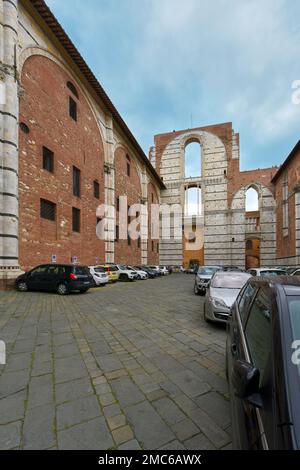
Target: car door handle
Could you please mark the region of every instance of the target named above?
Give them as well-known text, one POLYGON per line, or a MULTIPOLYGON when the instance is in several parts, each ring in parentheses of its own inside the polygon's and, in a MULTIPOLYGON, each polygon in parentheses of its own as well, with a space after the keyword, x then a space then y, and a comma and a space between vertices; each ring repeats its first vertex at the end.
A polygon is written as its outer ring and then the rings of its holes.
POLYGON ((232 355, 236 355, 237 353, 237 346, 234 342, 231 346, 231 351, 232 355))

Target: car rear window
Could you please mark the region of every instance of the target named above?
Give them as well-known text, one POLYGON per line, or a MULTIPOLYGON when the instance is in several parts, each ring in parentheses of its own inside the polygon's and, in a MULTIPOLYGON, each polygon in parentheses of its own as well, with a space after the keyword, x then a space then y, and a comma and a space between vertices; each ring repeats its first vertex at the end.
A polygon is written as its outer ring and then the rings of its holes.
POLYGON ((95 268, 94 271, 98 273, 103 273, 106 271, 102 268, 95 268))
POLYGON ((89 275, 90 273, 89 269, 87 268, 89 267, 79 266, 81 267, 78 266, 74 268, 74 273, 77 275, 89 275))
POLYGON ((199 268, 198 273, 198 274, 203 275, 212 275, 217 271, 220 269, 216 267, 202 267, 204 268, 199 268))
POLYGON ((104 269, 107 271, 113 272, 117 272, 118 270, 119 269, 115 266, 111 266, 107 268, 104 269))

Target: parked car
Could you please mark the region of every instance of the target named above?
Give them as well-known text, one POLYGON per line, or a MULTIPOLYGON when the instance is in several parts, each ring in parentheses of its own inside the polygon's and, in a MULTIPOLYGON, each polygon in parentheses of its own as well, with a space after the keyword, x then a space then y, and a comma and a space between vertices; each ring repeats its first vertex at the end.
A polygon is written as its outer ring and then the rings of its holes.
POLYGON ((300 450, 300 403, 299 396, 300 374, 299 356, 300 326, 300 278, 286 277, 251 278, 239 295, 232 309, 232 314, 227 325, 227 373, 229 384, 233 438, 233 449, 250 450, 264 449, 277 450, 300 450))
POLYGON ((204 267, 199 267, 196 276, 195 280, 194 291, 195 295, 204 295, 206 291, 208 284, 215 272, 221 269, 220 266, 202 266, 204 267))
POLYGON ((139 268, 147 273, 149 278, 152 279, 156 278, 157 276, 158 278, 158 274, 155 271, 150 268, 146 266, 143 266, 139 267, 139 268))
POLYGON ((108 282, 109 284, 109 277, 107 272, 102 268, 98 266, 93 266, 89 267, 90 272, 94 280, 95 284, 95 286, 102 286, 107 284, 108 282))
POLYGON ((217 271, 214 275, 209 283, 206 293, 204 307, 204 317, 205 321, 222 322, 227 322, 231 308, 239 293, 251 276, 250 274, 236 271, 237 272, 227 271, 225 272, 221 271, 217 271))
POLYGON ((228 272, 226 271, 233 272, 239 271, 244 272, 245 270, 239 267, 235 266, 228 265, 224 265, 223 267, 222 265, 222 271, 228 272))
POLYGON ((284 276, 287 274, 285 270, 276 268, 253 268, 246 271, 253 276, 263 277, 276 276, 284 276))
POLYGON ((300 268, 293 268, 293 270, 288 271, 287 274, 294 276, 300 276, 300 268))
POLYGON ((132 281, 136 281, 138 278, 138 276, 136 272, 131 268, 127 266, 123 265, 114 265, 117 270, 119 274, 119 281, 124 282, 132 281))
POLYGON ((30 271, 19 276, 16 280, 16 286, 19 291, 24 292, 31 290, 36 291, 45 291, 56 292, 60 295, 65 295, 71 292, 76 291, 83 293, 87 292, 94 284, 93 278, 87 266, 80 266, 55 264, 49 264, 36 267, 30 271))
POLYGON ((165 266, 159 266, 160 271, 163 276, 165 276, 170 274, 168 268, 165 266))
POLYGON ((160 275, 161 277, 162 273, 160 269, 160 266, 157 266, 152 265, 148 266, 148 267, 156 272, 159 277, 160 275))
POLYGON ((116 283, 119 279, 120 274, 118 269, 115 264, 114 266, 113 264, 111 265, 106 264, 104 265, 98 266, 101 268, 108 274, 110 284, 111 283, 116 283))
POLYGON ((136 267, 128 266, 128 269, 130 269, 134 271, 137 275, 137 279, 140 280, 144 280, 148 279, 148 275, 147 272, 136 267))

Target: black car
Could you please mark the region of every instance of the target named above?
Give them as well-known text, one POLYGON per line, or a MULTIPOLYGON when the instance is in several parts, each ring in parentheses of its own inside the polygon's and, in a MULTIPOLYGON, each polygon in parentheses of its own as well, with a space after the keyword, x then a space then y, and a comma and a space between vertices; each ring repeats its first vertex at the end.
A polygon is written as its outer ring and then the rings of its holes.
POLYGON ((227 344, 227 374, 229 382, 234 449, 253 450, 271 449, 276 450, 300 450, 300 280, 285 276, 279 277, 250 279, 239 295, 233 307, 227 327, 228 331, 227 344))
POLYGON ((147 276, 151 279, 155 279, 154 278, 158 277, 158 274, 152 269, 146 266, 142 266, 138 268, 143 271, 144 271, 149 275, 147 276))
POLYGON ((92 287, 94 286, 94 281, 91 275, 88 267, 84 266, 64 265, 49 264, 39 266, 24 274, 18 277, 16 281, 16 286, 18 290, 25 292, 29 290, 40 291, 51 291, 56 292, 61 295, 65 295, 73 291, 86 292, 92 287))

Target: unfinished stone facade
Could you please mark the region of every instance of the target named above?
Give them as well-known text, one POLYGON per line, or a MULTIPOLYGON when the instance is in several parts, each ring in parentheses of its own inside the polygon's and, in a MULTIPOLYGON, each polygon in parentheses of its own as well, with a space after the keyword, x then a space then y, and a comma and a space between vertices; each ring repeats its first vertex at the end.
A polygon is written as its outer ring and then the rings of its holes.
MULTIPOLYGON (((275 265, 275 246, 276 240, 275 217, 275 202, 272 190, 271 178, 276 172, 276 168, 257 170, 250 172, 240 172, 239 151, 239 135, 234 132, 230 123, 186 130, 155 136, 155 145, 150 151, 150 159, 163 180, 167 189, 161 192, 162 203, 169 204, 179 204, 184 208, 186 188, 195 187, 201 188, 203 212, 201 216, 196 217, 198 235, 204 239, 204 264, 213 265, 232 265, 245 267, 246 240, 255 238, 260 240, 260 252, 261 263, 267 265, 275 265), (201 146, 202 173, 198 178, 185 178, 185 148, 191 142, 199 142, 201 146), (259 195, 259 214, 251 218, 246 212, 245 200, 247 190, 251 187, 255 188, 259 195)), ((162 237, 160 251, 162 264, 182 264, 188 249, 192 259, 201 261, 202 255, 196 251, 193 255, 191 242, 187 245, 184 239, 166 239, 162 237)), ((192 223, 190 218, 183 217, 183 221, 175 218, 175 230, 180 231, 182 223, 186 224, 188 233, 191 229, 192 223)))

